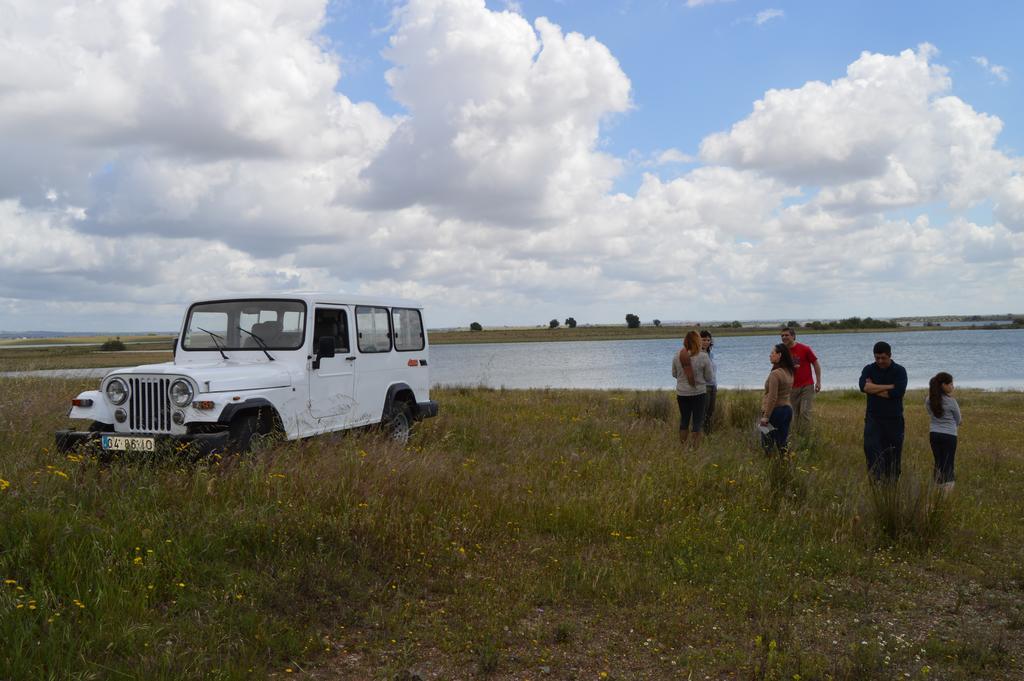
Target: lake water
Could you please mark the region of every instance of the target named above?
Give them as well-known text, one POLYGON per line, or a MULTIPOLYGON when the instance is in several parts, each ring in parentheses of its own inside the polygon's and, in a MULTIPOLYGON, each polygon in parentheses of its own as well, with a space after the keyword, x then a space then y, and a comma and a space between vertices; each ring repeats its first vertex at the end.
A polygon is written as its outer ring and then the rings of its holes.
MULTIPOLYGON (((631 341, 605 341, 438 345, 430 347, 432 385, 458 385, 515 388, 672 389, 671 358, 681 345, 679 340, 639 340, 631 341)), ((960 387, 1024 390, 1024 329, 986 329, 980 330, 877 333, 812 334, 799 338, 813 348, 822 366, 825 390, 856 388, 862 366, 873 361, 872 346, 876 340, 885 340, 893 346, 893 359, 907 368, 910 387, 926 387, 929 378, 939 371, 948 371, 960 387)), ((719 386, 729 388, 761 388, 769 369, 768 353, 778 337, 774 334, 717 338, 714 347, 719 386)), ((25 376, 75 378, 100 378, 113 369, 98 368, 16 372, 0 372, 0 377, 25 376)))
MULTIPOLYGON (((431 346, 432 384, 515 388, 670 389, 676 385, 670 371, 672 355, 682 346, 680 340, 640 340, 632 341, 605 341, 440 345, 431 346)), ((798 338, 812 347, 822 365, 824 389, 856 388, 862 367, 873 361, 872 346, 878 340, 888 341, 893 348, 893 360, 907 368, 910 387, 926 387, 929 378, 939 371, 951 372, 958 386, 991 389, 1024 389, 1024 330, 986 329, 979 330, 884 333, 809 334, 798 338)), ((769 369, 768 353, 779 337, 774 333, 767 335, 722 337, 715 340, 714 351, 720 387, 732 388, 761 388, 769 369)))

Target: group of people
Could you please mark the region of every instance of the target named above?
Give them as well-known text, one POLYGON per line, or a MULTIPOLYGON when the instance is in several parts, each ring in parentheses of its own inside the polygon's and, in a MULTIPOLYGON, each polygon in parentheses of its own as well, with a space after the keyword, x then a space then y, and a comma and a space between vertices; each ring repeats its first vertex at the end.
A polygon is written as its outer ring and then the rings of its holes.
MULTIPOLYGON (((787 326, 780 333, 781 342, 772 346, 769 357, 772 367, 765 382, 758 425, 765 454, 787 453, 791 426, 803 431, 810 426, 814 396, 822 388, 822 370, 818 358, 810 347, 796 341, 796 332, 787 326)), ((903 399, 908 382, 906 369, 892 360, 892 348, 887 342, 879 341, 873 347, 874 361, 863 368, 859 381, 860 390, 867 395, 864 432, 864 450, 869 474, 874 481, 894 481, 900 477, 904 434, 903 399)), ((679 442, 685 447, 698 448, 705 433, 710 433, 717 389, 716 369, 711 332, 688 331, 679 351, 672 358, 672 375, 676 380, 676 393, 680 416, 679 442)), ((930 417, 929 441, 933 452, 935 482, 946 491, 952 490, 955 481, 954 464, 961 414, 957 401, 953 397, 953 378, 948 372, 940 372, 930 379, 926 408, 930 417)))

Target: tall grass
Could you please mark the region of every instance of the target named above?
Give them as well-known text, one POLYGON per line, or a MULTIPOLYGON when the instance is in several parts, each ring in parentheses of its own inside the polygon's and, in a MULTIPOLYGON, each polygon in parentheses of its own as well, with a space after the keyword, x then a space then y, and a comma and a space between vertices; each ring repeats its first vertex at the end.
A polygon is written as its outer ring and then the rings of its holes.
POLYGON ((882 482, 870 485, 868 499, 871 519, 881 541, 890 542, 904 541, 925 548, 933 547, 936 543, 947 539, 952 519, 949 499, 930 479, 918 480, 908 480, 904 477, 897 481, 889 483, 882 482))
MULTIPOLYGON (((1015 598, 1024 568, 1018 521, 1024 514, 1019 418, 1024 397, 1013 393, 971 395, 973 430, 962 437, 958 488, 937 524, 918 519, 901 499, 899 531, 887 535, 874 518, 859 439, 863 403, 835 395, 819 396, 814 434, 785 460, 766 461, 750 435, 758 404, 755 392, 719 392, 719 426, 696 454, 679 449, 670 394, 586 391, 438 390, 443 415, 423 423, 405 449, 369 432, 272 445, 248 457, 190 465, 167 459, 101 461, 53 452, 52 430, 63 425, 67 399, 86 385, 76 381, 0 380, 0 580, 0 678, 230 679, 299 676, 314 678, 704 678, 925 678, 970 678, 983 663, 989 676, 1010 678, 1020 668, 1018 657, 973 655, 995 636, 991 624, 1003 617, 1002 643, 1008 651, 1023 647, 1015 598), (965 608, 951 621, 935 617, 958 587, 969 590, 985 610, 965 608), (953 636, 968 647, 939 646, 953 636)), ((909 417, 906 480, 924 479, 931 469, 924 426, 909 417)))

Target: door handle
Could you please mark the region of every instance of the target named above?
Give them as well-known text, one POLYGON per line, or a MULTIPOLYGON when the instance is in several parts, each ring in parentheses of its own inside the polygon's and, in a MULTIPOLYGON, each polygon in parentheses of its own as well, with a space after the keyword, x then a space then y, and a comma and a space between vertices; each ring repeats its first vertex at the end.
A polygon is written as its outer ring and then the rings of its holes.
POLYGON ((345 357, 346 361, 354 361, 358 358, 355 356, 349 356, 345 357))

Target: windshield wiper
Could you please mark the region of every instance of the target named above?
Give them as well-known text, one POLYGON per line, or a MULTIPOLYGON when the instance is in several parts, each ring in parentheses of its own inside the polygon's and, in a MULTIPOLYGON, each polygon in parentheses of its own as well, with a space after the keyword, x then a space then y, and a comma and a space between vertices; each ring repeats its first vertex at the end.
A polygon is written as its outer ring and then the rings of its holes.
POLYGON ((262 351, 263 351, 270 361, 275 361, 275 358, 270 355, 267 344, 263 340, 262 338, 251 332, 246 330, 239 326, 238 330, 251 336, 259 345, 262 351))
POLYGON ((230 358, 226 355, 217 340, 219 337, 222 341, 223 338, 212 332, 201 327, 196 327, 201 331, 205 332, 209 334, 213 340, 215 346, 226 361, 230 358))

